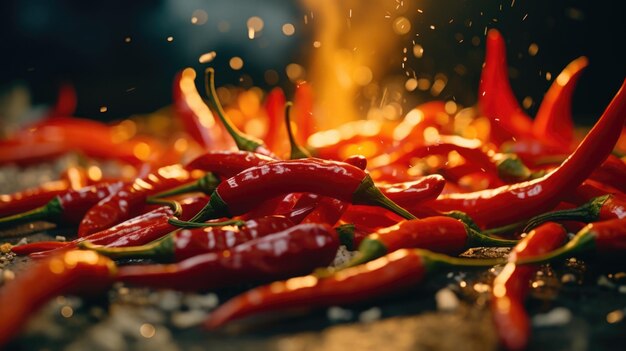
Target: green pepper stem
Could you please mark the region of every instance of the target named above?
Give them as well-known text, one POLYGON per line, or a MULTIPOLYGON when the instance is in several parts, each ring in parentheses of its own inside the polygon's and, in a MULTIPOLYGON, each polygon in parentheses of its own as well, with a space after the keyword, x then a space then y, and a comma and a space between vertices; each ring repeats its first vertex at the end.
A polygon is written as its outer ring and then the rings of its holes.
POLYGON ((548 221, 571 220, 586 222, 597 221, 602 205, 609 199, 610 195, 602 195, 604 196, 597 197, 586 203, 576 208, 556 211, 545 213, 534 217, 529 220, 525 226, 524 231, 527 232, 541 224, 548 221))
POLYGON ((445 255, 422 249, 415 249, 419 254, 432 268, 445 267, 491 267, 497 265, 506 263, 506 258, 490 259, 484 259, 462 258, 445 255))
POLYGON ((83 241, 78 244, 79 248, 91 250, 113 259, 151 259, 160 262, 170 262, 174 260, 175 255, 174 234, 172 233, 160 239, 144 245, 129 247, 119 247, 111 248, 94 244, 88 241, 83 241))
POLYGON ((146 199, 146 203, 150 204, 159 205, 163 205, 167 206, 172 210, 174 215, 179 217, 182 212, 182 207, 178 201, 170 200, 157 199, 157 198, 150 197, 146 199))
POLYGON ((216 111, 219 119, 222 123, 227 131, 233 138, 239 150, 250 151, 254 152, 260 146, 264 146, 263 142, 260 140, 245 134, 242 132, 234 125, 226 114, 218 98, 215 86, 215 70, 211 67, 206 69, 205 74, 205 88, 210 102, 216 111))
POLYGON ((0 227, 6 227, 28 222, 40 221, 41 220, 53 221, 59 218, 63 211, 62 206, 58 197, 55 197, 45 205, 22 213, 9 216, 0 219, 0 227))
POLYGON ((488 229, 480 231, 481 233, 485 235, 496 234, 504 233, 516 230, 516 229, 520 228, 526 224, 526 222, 518 222, 510 224, 504 226, 488 229))
POLYGON ((345 245, 347 249, 351 251, 354 250, 354 240, 355 224, 343 224, 336 227, 335 226, 335 230, 338 235, 340 241, 342 245, 345 245))
POLYGON ((513 240, 501 239, 491 237, 467 227, 468 239, 468 245, 471 247, 510 247, 515 246, 518 242, 517 240, 513 240))
POLYGON ((525 181, 530 177, 532 173, 520 159, 514 154, 499 154, 496 161, 496 166, 498 173, 498 177, 506 181, 517 182, 525 181))
POLYGON ((455 210, 454 210, 446 212, 441 214, 459 220, 463 223, 470 228, 478 232, 481 232, 481 229, 467 213, 461 211, 455 210))
POLYGON ((373 181, 369 175, 367 174, 353 194, 353 203, 358 204, 373 205, 382 207, 391 211, 406 219, 416 219, 416 217, 384 195, 375 185, 373 181))
POLYGON ((543 263, 570 256, 579 252, 592 251, 595 249, 595 239, 596 235, 593 232, 592 226, 587 226, 578 233, 566 244, 558 249, 543 255, 520 259, 514 262, 516 264, 534 264, 543 263))
POLYGON ((290 159, 296 159, 311 158, 309 151, 300 146, 295 139, 293 134, 290 116, 290 113, 293 106, 293 102, 287 102, 285 108, 285 122, 288 136, 290 145, 290 159))
POLYGON ((213 192, 219 183, 219 178, 212 173, 209 172, 202 177, 191 183, 187 184, 162 192, 151 197, 152 198, 162 198, 175 196, 188 193, 199 192, 209 195, 213 192))
POLYGON ((180 228, 196 228, 215 227, 219 227, 223 226, 234 225, 240 227, 246 226, 246 222, 242 220, 230 220, 218 222, 200 223, 197 222, 183 221, 173 218, 167 219, 170 224, 180 228))
POLYGON ((387 247, 379 240, 368 238, 364 238, 359 246, 358 250, 358 254, 351 260, 341 267, 341 269, 350 267, 365 263, 380 257, 384 256, 387 252, 387 247))

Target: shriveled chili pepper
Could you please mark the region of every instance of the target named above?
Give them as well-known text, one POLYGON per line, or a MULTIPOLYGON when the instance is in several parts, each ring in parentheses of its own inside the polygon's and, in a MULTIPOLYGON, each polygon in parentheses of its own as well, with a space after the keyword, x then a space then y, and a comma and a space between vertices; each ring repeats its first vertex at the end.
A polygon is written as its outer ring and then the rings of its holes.
POLYGON ((45 205, 56 196, 68 192, 69 188, 69 182, 65 181, 53 181, 44 183, 41 187, 28 189, 11 194, 6 194, 0 195, 0 217, 3 217, 20 213, 45 205))
POLYGON ((580 57, 569 64, 556 78, 547 92, 544 96, 533 123, 532 131, 535 138, 545 143, 553 143, 562 148, 567 149, 571 147, 574 135, 574 128, 571 110, 572 99, 575 86, 582 72, 588 66, 588 59, 585 57, 580 57))
POLYGON ((592 199, 591 201, 576 208, 562 210, 545 213, 534 217, 528 221, 524 230, 527 231, 537 226, 542 223, 549 221, 558 221, 567 220, 571 221, 592 222, 614 219, 626 218, 626 197, 615 194, 608 194, 592 199))
POLYGON ((479 86, 478 103, 482 112, 490 121, 490 141, 498 145, 513 138, 520 139, 530 134, 532 127, 532 119, 523 112, 514 95, 509 83, 505 43, 501 34, 496 29, 492 29, 487 33, 486 44, 486 55, 479 86))
POLYGON ((600 256, 610 258, 614 257, 623 261, 624 253, 626 250, 626 218, 622 218, 598 222, 588 224, 581 230, 566 244, 562 247, 547 254, 527 259, 522 257, 515 262, 519 264, 541 263, 578 254, 587 253, 594 253, 600 256))
POLYGON ((83 217, 88 211, 93 206, 101 200, 120 190, 124 186, 124 182, 116 182, 111 184, 103 183, 97 185, 86 187, 77 191, 73 190, 69 190, 61 194, 57 195, 43 206, 25 212, 0 219, 0 226, 6 226, 41 220, 53 221, 67 225, 74 225, 79 224, 83 217))
MULTIPOLYGON (((77 248, 78 244, 84 241, 89 241, 98 245, 105 245, 108 247, 119 247, 145 244, 159 238, 176 229, 176 228, 168 224, 168 219, 174 215, 178 216, 182 219, 189 219, 208 202, 208 197, 189 197, 179 202, 180 208, 180 213, 176 213, 171 206, 162 206, 133 218, 107 229, 82 237, 77 238, 69 242, 64 243, 59 249, 67 250, 77 248)), ((35 252, 44 250, 35 250, 42 248, 43 243, 33 243, 12 247, 12 251, 18 255, 29 254, 34 258, 40 258, 48 256, 50 253, 35 254, 35 252)), ((51 242, 50 247, 55 246, 51 242)))
POLYGON ((437 210, 444 211, 458 210, 465 212, 482 227, 487 228, 500 226, 526 219, 551 209, 560 201, 564 194, 574 191, 611 152, 621 130, 620 129, 626 118, 626 80, 597 123, 568 159, 553 172, 540 178, 494 189, 489 189, 471 193, 442 195, 438 199, 425 204, 437 210))
POLYGON ((338 237, 329 226, 317 224, 301 224, 280 232, 252 240, 218 253, 209 253, 195 256, 174 264, 130 266, 120 267, 117 278, 120 281, 137 285, 159 288, 174 288, 178 290, 207 290, 255 281, 274 280, 307 273, 318 267, 326 266, 333 260, 339 245, 338 237))
POLYGON ((399 249, 408 248, 421 248, 440 253, 456 255, 470 247, 479 246, 514 246, 518 241, 493 238, 482 234, 470 228, 459 220, 443 216, 436 216, 427 218, 404 221, 390 227, 380 229, 364 238, 358 248, 359 254, 355 259, 348 263, 349 267, 367 262, 399 249))
POLYGON ((276 87, 269 92, 266 98, 265 107, 268 117, 268 130, 264 138, 265 143, 268 145, 268 148, 278 154, 283 154, 284 150, 286 153, 286 135, 285 133, 283 113, 286 101, 285 95, 283 91, 280 87, 276 87))
POLYGON ((212 68, 207 68, 205 72, 205 87, 209 100, 216 112, 219 120, 234 140, 238 149, 242 150, 251 151, 276 158, 275 156, 266 146, 263 141, 259 139, 246 134, 242 132, 234 125, 226 114, 218 98, 215 86, 215 70, 212 68))
POLYGON ((203 101, 196 88, 195 84, 196 72, 191 68, 187 68, 176 75, 173 85, 173 110, 178 119, 182 124, 186 131, 205 151, 215 146, 215 137, 210 128, 216 123, 210 110, 203 101))
POLYGON ((145 258, 160 262, 178 262, 191 257, 212 252, 218 252, 226 250, 248 241, 282 231, 295 225, 286 217, 276 215, 263 217, 243 222, 241 227, 233 226, 214 227, 190 229, 184 229, 173 232, 159 240, 140 246, 121 247, 115 248, 95 246, 88 241, 81 243, 81 248, 87 248, 114 259, 125 258, 145 258))
POLYGON ((217 328, 233 320, 264 312, 271 312, 295 308, 313 308, 351 304, 370 300, 418 286, 429 274, 442 267, 459 266, 490 266, 503 262, 499 260, 484 260, 455 258, 418 249, 402 249, 366 264, 348 268, 326 277, 321 277, 315 274, 290 279, 254 288, 231 299, 211 313, 204 326, 211 329, 217 328))
POLYGON ((524 300, 529 290, 529 284, 538 267, 530 265, 517 265, 513 262, 518 259, 532 257, 547 253, 560 247, 567 238, 567 233, 564 228, 555 223, 545 223, 529 233, 509 254, 509 262, 494 280, 490 305, 495 326, 500 339, 507 350, 525 350, 530 334, 530 326, 529 319, 524 307, 524 300))
POLYGON ((112 284, 116 269, 115 264, 109 259, 94 252, 73 250, 51 257, 47 260, 32 263, 13 281, 8 282, 0 290, 0 306, 2 306, 2 317, 0 321, 0 348, 16 336, 33 312, 37 310, 55 296, 68 294, 77 295, 85 295, 103 292, 112 284))
MULTIPOLYGON (((209 204, 193 218, 191 222, 202 222, 212 218, 229 217, 245 213, 263 201, 278 195, 295 192, 309 192, 332 197, 348 202, 380 206, 409 219, 415 217, 384 196, 365 172, 351 165, 335 161, 328 161, 310 158, 312 159, 279 161, 256 167, 250 168, 222 182, 212 194, 209 204)), ((174 225, 185 226, 185 222, 177 221, 171 221, 174 225)))
POLYGON ((137 179, 133 182, 125 185, 119 190, 103 199, 87 211, 79 225, 78 232, 79 238, 111 227, 128 219, 137 214, 138 210, 145 204, 147 197, 161 192, 193 181, 193 173, 187 171, 179 165, 172 165, 159 168, 156 172, 150 174, 146 177, 137 179))
POLYGON ((615 188, 622 192, 626 192, 626 163, 614 155, 610 155, 598 168, 596 168, 589 178, 615 188))

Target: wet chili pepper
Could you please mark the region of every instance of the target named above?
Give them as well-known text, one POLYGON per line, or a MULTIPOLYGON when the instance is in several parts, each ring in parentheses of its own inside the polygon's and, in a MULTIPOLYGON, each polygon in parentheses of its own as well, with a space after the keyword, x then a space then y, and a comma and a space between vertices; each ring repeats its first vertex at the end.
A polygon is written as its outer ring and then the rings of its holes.
POLYGON ((533 123, 532 131, 535 138, 545 143, 553 143, 557 146, 566 149, 570 148, 572 144, 574 136, 574 128, 571 110, 573 93, 577 82, 582 72, 588 66, 588 61, 586 57, 580 57, 569 64, 556 78, 550 88, 544 96, 533 123))
MULTIPOLYGON (((172 215, 180 216, 181 219, 189 219, 208 202, 208 197, 189 197, 179 202, 180 208, 180 213, 176 213, 171 206, 163 206, 123 222, 110 228, 82 237, 78 238, 66 243, 58 249, 66 250, 78 247, 78 244, 84 241, 89 241, 98 245, 105 245, 108 247, 121 247, 133 245, 142 245, 157 239, 176 229, 177 228, 168 224, 168 220, 172 215)), ((37 254, 34 253, 38 243, 13 246, 12 251, 19 255, 32 253, 31 257, 36 258, 41 258, 47 256, 53 252, 37 254)))
POLYGON ((74 225, 78 224, 89 209, 103 199, 118 191, 125 185, 121 182, 116 182, 111 184, 104 183, 93 186, 86 187, 77 191, 70 190, 56 196, 43 206, 25 212, 0 219, 0 226, 8 226, 28 222, 41 220, 58 222, 67 225, 74 225))
POLYGON ((253 151, 254 152, 275 158, 275 156, 265 145, 262 140, 243 133, 234 125, 226 114, 218 98, 215 86, 215 70, 212 68, 207 68, 205 75, 205 87, 209 100, 216 112, 218 118, 227 131, 232 137, 239 150, 253 151))
POLYGON ((509 82, 505 43, 501 34, 496 29, 492 29, 487 33, 486 44, 486 55, 479 86, 478 103, 482 112, 490 121, 490 141, 498 145, 513 138, 521 139, 525 136, 529 136, 532 128, 532 119, 523 112, 516 99, 509 82))
POLYGON ((290 279, 254 288, 233 298, 213 311, 204 326, 212 329, 217 328, 233 320, 264 312, 272 312, 295 308, 312 308, 352 304, 377 298, 416 287, 431 273, 442 267, 459 266, 490 266, 503 262, 499 260, 484 260, 455 258, 418 249, 396 251, 366 264, 348 268, 325 277, 314 274, 290 279))
POLYGON ((518 241, 493 238, 482 234, 470 228, 459 220, 443 216, 404 221, 390 227, 380 229, 364 238, 358 248, 359 254, 347 266, 352 266, 364 263, 403 248, 421 248, 440 253, 456 255, 470 247, 481 246, 514 246, 518 241))
POLYGON ((596 168, 589 178, 617 189, 622 192, 626 192, 626 163, 614 155, 610 155, 598 168, 596 168))
MULTIPOLYGON (((279 161, 257 167, 250 168, 229 179, 222 182, 213 193, 208 206, 193 218, 191 222, 202 222, 209 219, 243 214, 262 202, 277 195, 295 192, 309 192, 331 197, 352 203, 374 205, 380 206, 409 219, 415 218, 411 214, 384 196, 365 172, 351 165, 335 161, 328 161, 310 158, 312 159, 279 161)), ((185 226, 185 222, 177 221, 171 221, 174 225, 185 226)))
POLYGON ((624 253, 626 250, 626 218, 622 218, 592 223, 587 225, 581 230, 566 244, 562 247, 547 254, 527 259, 522 257, 515 262, 518 264, 526 264, 547 262, 579 254, 588 253, 596 254, 599 256, 609 258, 615 257, 623 261, 624 253))
POLYGON ((208 150, 215 146, 215 138, 210 128, 215 124, 214 118, 209 108, 204 103, 196 88, 195 84, 196 72, 191 68, 187 68, 176 75, 173 85, 173 110, 176 116, 187 132, 204 150, 208 150))
POLYGON ((537 226, 542 223, 549 221, 560 221, 567 220, 569 221, 592 222, 614 219, 626 218, 626 197, 615 194, 608 194, 593 199, 589 202, 578 207, 569 209, 565 209, 546 213, 534 217, 528 221, 524 230, 527 231, 537 226))
POLYGON ((567 233, 564 228, 555 223, 545 223, 529 233, 512 251, 509 256, 509 262, 496 277, 493 284, 491 304, 491 310, 495 326, 502 344, 509 350, 525 350, 530 334, 530 322, 524 307, 524 300, 529 290, 531 279, 539 267, 531 265, 517 265, 513 262, 518 259, 532 257, 545 254, 560 247, 567 238, 567 233))
POLYGON ((218 253, 209 253, 195 256, 174 264, 130 266, 120 267, 117 277, 119 281, 132 284, 157 288, 174 288, 178 290, 189 290, 193 291, 214 289, 254 281, 274 280, 307 273, 318 267, 326 266, 334 259, 339 243, 337 236, 329 226, 316 224, 301 224, 280 232, 252 240, 218 253))
POLYGON ((144 206, 148 197, 166 190, 186 184, 194 180, 192 174, 184 169, 179 165, 173 165, 162 167, 153 173, 144 178, 138 178, 133 182, 126 185, 116 192, 103 199, 87 211, 79 225, 78 232, 79 237, 81 237, 109 228, 130 218, 137 214, 140 209, 144 206))
POLYGON ((565 194, 574 191, 611 152, 621 130, 621 126, 626 118, 626 80, 597 123, 568 159, 553 172, 540 178, 498 188, 469 193, 441 195, 438 199, 425 204, 436 210, 443 211, 457 210, 465 212, 478 223, 481 227, 486 228, 501 226, 537 215, 553 208, 565 194))
POLYGON ((0 195, 0 217, 4 217, 28 211, 44 205, 54 198, 56 196, 65 193, 69 191, 69 181, 50 181, 52 182, 47 182, 40 187, 29 189, 11 194, 6 194, 0 195))
POLYGON ((282 155, 287 149, 286 141, 287 137, 284 126, 284 114, 283 112, 285 108, 286 98, 284 92, 280 87, 276 87, 268 93, 265 103, 265 107, 268 117, 268 130, 264 138, 264 140, 270 150, 274 151, 274 153, 282 155))
POLYGON ((115 264, 109 259, 94 252, 86 251, 69 251, 62 254, 51 257, 47 260, 35 262, 29 265, 28 269, 23 270, 14 281, 8 282, 0 290, 0 306, 2 306, 2 317, 0 321, 0 348, 16 336, 33 312, 37 310, 55 296, 68 294, 77 295, 85 295, 103 292, 112 284, 116 269, 115 264))
POLYGON ((156 241, 140 246, 136 246, 112 248, 96 246, 87 241, 81 244, 81 248, 87 248, 114 259, 125 258, 145 258, 160 262, 178 262, 191 257, 212 252, 219 252, 230 249, 245 242, 276 233, 294 226, 288 218, 276 215, 263 217, 243 222, 241 227, 231 226, 214 227, 178 230, 156 241))

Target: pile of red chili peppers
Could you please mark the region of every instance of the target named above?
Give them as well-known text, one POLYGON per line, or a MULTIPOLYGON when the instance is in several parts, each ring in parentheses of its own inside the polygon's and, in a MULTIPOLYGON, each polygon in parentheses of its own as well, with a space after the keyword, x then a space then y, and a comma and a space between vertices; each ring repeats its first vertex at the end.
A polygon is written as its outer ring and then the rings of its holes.
POLYGON ((290 120, 291 107, 281 89, 274 89, 266 98, 267 131, 265 140, 247 135, 232 122, 217 97, 213 68, 206 71, 207 107, 194 85, 195 72, 186 69, 174 81, 174 112, 201 154, 185 163, 168 162, 173 156, 152 140, 112 140, 111 126, 70 117, 73 108, 55 108, 48 118, 1 142, 0 163, 27 164, 72 150, 97 158, 111 158, 134 165, 143 164, 137 178, 78 182, 62 181, 19 193, 0 196, 0 229, 34 221, 51 221, 77 235, 71 242, 37 242, 10 247, 14 253, 33 257, 28 270, 0 288, 0 347, 12 339, 30 314, 55 295, 105 292, 115 281, 145 287, 203 291, 251 283, 262 284, 226 302, 210 315, 205 326, 216 329, 231 321, 259 313, 296 308, 341 305, 370 300, 408 288, 418 288, 421 282, 440 268, 453 266, 480 267, 505 266, 493 283, 491 303, 494 324, 503 346, 514 351, 524 349, 530 337, 530 323, 523 303, 537 264, 582 253, 623 257, 626 250, 626 160, 612 153, 626 122, 626 88, 624 84, 584 139, 576 141, 570 108, 574 87, 588 60, 576 58, 553 82, 534 120, 523 112, 509 86, 504 39, 495 29, 487 34, 487 48, 476 109, 489 123, 488 133, 472 140, 454 134, 454 117, 442 102, 420 105, 395 130, 387 127, 374 136, 348 135, 316 148, 306 144, 315 128, 300 115, 312 113, 314 87, 304 83, 297 87, 293 106, 299 113, 295 123, 290 120), (464 259, 457 256, 468 248, 485 246, 513 246, 508 259, 464 259), (357 254, 351 261, 329 268, 341 245, 357 254), (379 150, 368 158, 348 152, 375 139, 379 150), (152 263, 115 264, 115 259, 149 259, 152 263), (136 152, 137 143, 145 143, 154 153, 148 156, 136 152), (567 232, 579 232, 567 243, 567 232), (46 150, 43 154, 26 150, 46 150), (294 137, 292 126, 299 126, 294 137))

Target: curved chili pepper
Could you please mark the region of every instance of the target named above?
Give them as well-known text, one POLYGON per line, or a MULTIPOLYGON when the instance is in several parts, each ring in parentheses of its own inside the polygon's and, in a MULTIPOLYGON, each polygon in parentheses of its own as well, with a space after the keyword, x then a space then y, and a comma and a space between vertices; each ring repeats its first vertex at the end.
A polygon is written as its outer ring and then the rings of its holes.
MULTIPOLYGON (((65 244, 58 249, 65 250, 77 248, 80 243, 84 241, 89 241, 94 244, 110 247, 120 247, 145 244, 157 239, 177 229, 168 223, 168 219, 173 215, 177 215, 181 218, 189 219, 208 202, 208 197, 191 197, 180 201, 180 213, 175 213, 171 206, 162 206, 116 225, 110 228, 82 237, 77 238, 65 244)), ((34 250, 38 243, 33 243, 12 247, 12 251, 17 254, 30 254, 32 258, 42 258, 54 253, 44 251, 35 253, 34 250)))
POLYGON ((52 221, 70 225, 74 225, 78 224, 91 207, 95 205, 99 201, 116 192, 125 185, 121 182, 116 182, 111 184, 103 183, 78 190, 70 190, 56 196, 43 206, 25 212, 0 219, 0 226, 8 226, 28 222, 43 220, 52 221))
POLYGON ((606 257, 614 256, 623 259, 626 248, 626 218, 622 218, 592 223, 587 225, 581 230, 566 244, 562 247, 547 254, 527 259, 525 258, 516 260, 516 264, 526 264, 547 262, 583 253, 594 253, 599 256, 606 257))
POLYGON ((315 207, 302 221, 302 223, 323 223, 332 226, 338 221, 350 205, 350 204, 344 201, 330 197, 325 196, 320 199, 315 206, 315 207))
POLYGON ((527 313, 524 308, 524 300, 529 290, 529 284, 534 273, 539 269, 535 266, 527 265, 520 266, 512 263, 518 259, 532 257, 544 254, 558 248, 567 239, 567 233, 564 228, 555 223, 545 223, 529 233, 509 254, 509 262, 503 269, 499 275, 495 278, 492 291, 491 310, 495 326, 502 343, 507 350, 522 350, 526 348, 530 333, 530 325, 527 313))
POLYGON ((528 221, 524 230, 526 231, 535 227, 542 223, 549 221, 558 221, 567 220, 571 221, 592 222, 614 219, 626 218, 626 197, 614 194, 608 194, 592 199, 591 201, 576 208, 562 210, 550 212, 536 216, 528 221))
POLYGON ((297 142, 292 130, 292 123, 290 117, 290 113, 294 104, 288 101, 285 106, 285 114, 284 112, 285 119, 285 123, 290 146, 290 155, 289 159, 300 159, 312 157, 311 156, 310 152, 301 146, 299 142, 297 142))
POLYGON ((313 94, 313 90, 310 84, 305 81, 299 81, 296 85, 294 96, 294 101, 296 118, 295 119, 299 132, 296 138, 298 144, 305 145, 307 144, 307 139, 315 130, 315 120, 313 114, 313 107, 314 103, 313 94))
POLYGON ((578 206, 582 205, 592 200, 597 197, 603 196, 605 195, 616 194, 620 197, 626 196, 625 194, 616 189, 601 183, 588 179, 576 189, 574 193, 567 195, 564 200, 565 201, 578 206))
POLYGON ((334 258, 339 245, 338 237, 327 225, 311 224, 301 224, 274 234, 252 240, 218 253, 209 253, 195 256, 174 264, 131 266, 120 267, 117 279, 123 282, 156 288, 172 288, 195 291, 219 288, 253 281, 274 280, 311 272, 315 268, 328 265, 334 258))
POLYGON ((116 266, 110 259, 89 251, 69 251, 44 261, 39 261, 29 265, 14 281, 8 283, 0 289, 0 306, 2 306, 2 317, 0 321, 0 348, 16 336, 32 313, 37 310, 48 301, 57 295, 74 294, 83 295, 104 292, 113 282, 113 277, 116 271, 116 266))
POLYGON ((176 75, 173 85, 173 110, 175 114, 181 122, 186 132, 205 150, 210 149, 215 143, 215 136, 212 135, 211 128, 215 124, 215 120, 210 110, 205 104, 198 92, 194 81, 196 77, 196 72, 191 68, 187 68, 176 75))
POLYGON ((519 139, 530 134, 532 127, 532 119, 522 111, 511 88, 508 76, 505 42, 499 31, 492 29, 487 33, 486 44, 486 55, 479 85, 478 103, 482 112, 490 121, 490 141, 498 145, 512 138, 519 139))
POLYGON ((158 240, 145 245, 113 248, 96 246, 87 241, 81 243, 81 248, 88 248, 113 259, 126 258, 145 258, 154 260, 158 262, 178 262, 191 257, 212 252, 218 252, 230 249, 245 242, 272 234, 295 226, 289 219, 283 216, 267 216, 256 219, 245 221, 241 227, 231 226, 214 227, 178 230, 158 240))
POLYGON ((0 217, 4 217, 20 213, 37 208, 46 204, 56 196, 65 193, 70 189, 70 185, 68 181, 52 181, 46 183, 39 187, 25 190, 11 194, 6 194, 0 195, 0 217))
POLYGON ((218 118, 222 123, 228 133, 233 138, 238 149, 242 150, 251 151, 276 158, 275 156, 260 139, 253 137, 242 132, 233 124, 226 114, 218 98, 215 86, 215 70, 212 68, 207 68, 205 72, 205 88, 210 102, 217 113, 218 118))
MULTIPOLYGON (((415 217, 384 196, 365 172, 353 166, 341 162, 312 159, 279 161, 256 167, 250 168, 222 182, 212 194, 209 204, 193 218, 191 222, 203 222, 209 219, 243 214, 262 202, 277 195, 295 192, 310 192, 332 197, 348 202, 380 206, 409 219, 415 217)), ((184 227, 185 223, 180 221, 172 220, 172 224, 184 227)))
POLYGON ((134 182, 124 185, 123 188, 103 199, 87 211, 79 225, 78 232, 79 237, 81 237, 106 229, 127 219, 131 218, 146 201, 147 197, 158 193, 193 181, 193 174, 185 170, 179 165, 173 165, 162 167, 153 173, 144 178, 138 178, 134 182))
POLYGON ((617 189, 622 192, 626 192, 626 163, 619 158, 613 155, 609 155, 609 157, 597 168, 592 173, 589 178, 617 189))
POLYGON ((284 127, 284 119, 283 113, 286 100, 284 92, 280 87, 276 87, 268 93, 265 103, 265 107, 268 117, 268 130, 264 138, 265 143, 268 145, 268 148, 278 154, 282 154, 286 150, 286 146, 285 142, 286 138, 284 127))
POLYGON ((442 134, 449 134, 454 132, 453 123, 449 123, 453 120, 447 112, 444 101, 430 101, 421 104, 409 111, 401 123, 394 128, 393 135, 395 141, 402 142, 410 140, 412 142, 422 142, 424 139, 424 131, 429 127, 434 128, 442 134))
POLYGON ((566 149, 570 148, 573 141, 574 134, 574 128, 571 110, 571 106, 573 94, 576 84, 582 72, 588 66, 588 59, 585 57, 580 57, 569 64, 557 77, 545 95, 536 115, 532 127, 533 136, 545 143, 554 143, 558 146, 566 149))
POLYGON ((426 204, 434 209, 441 211, 459 210, 466 213, 482 227, 487 228, 501 226, 537 215, 554 207, 566 193, 574 191, 611 152, 621 130, 621 126, 626 118, 626 80, 597 123, 568 159, 553 172, 537 179, 505 186, 499 188, 461 194, 448 194, 426 204))
POLYGON ((518 241, 493 238, 482 234, 470 228, 462 222, 453 218, 441 216, 404 221, 390 227, 380 229, 364 238, 358 248, 359 255, 355 259, 348 263, 348 267, 364 263, 403 248, 421 248, 440 253, 455 255, 459 254, 469 247, 480 246, 514 246, 518 241))
POLYGON ((446 183, 444 178, 436 174, 425 176, 413 181, 388 184, 376 184, 382 193, 394 202, 401 206, 412 207, 422 202, 435 199, 442 191, 446 183))
POLYGON ((418 249, 408 250, 404 248, 366 264, 348 268, 326 277, 320 277, 314 274, 290 279, 254 288, 233 298, 213 311, 205 323, 205 327, 215 329, 233 320, 259 313, 305 307, 310 308, 351 304, 372 299, 418 286, 427 275, 442 267, 459 266, 490 266, 503 262, 499 260, 484 260, 455 258, 418 249))
POLYGON ((362 155, 351 155, 343 160, 343 162, 350 164, 362 170, 366 170, 367 166, 368 163, 367 158, 362 155))

